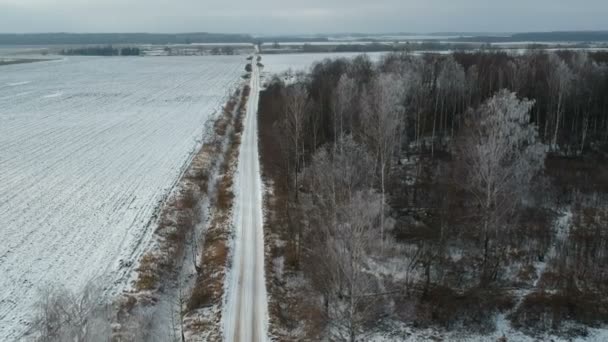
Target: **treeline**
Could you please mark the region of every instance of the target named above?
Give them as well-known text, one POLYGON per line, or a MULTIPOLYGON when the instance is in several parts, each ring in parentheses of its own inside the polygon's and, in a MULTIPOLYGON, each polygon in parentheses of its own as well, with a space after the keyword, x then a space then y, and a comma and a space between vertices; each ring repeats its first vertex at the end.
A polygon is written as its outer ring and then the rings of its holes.
POLYGON ((512 35, 502 36, 478 36, 454 38, 448 39, 454 41, 479 42, 493 42, 497 43, 502 42, 604 42, 608 41, 608 31, 557 31, 553 32, 537 32, 517 33, 512 35))
POLYGON ((287 85, 277 78, 270 82, 260 98, 260 136, 264 176, 273 192, 268 202, 268 235, 277 237, 271 249, 270 285, 273 331, 282 338, 329 339, 354 341, 374 332, 374 328, 392 320, 423 327, 465 328, 487 333, 493 330, 496 314, 506 314, 513 326, 531 334, 550 330, 558 334, 575 325, 576 334, 584 334, 585 327, 608 323, 608 271, 608 232, 607 197, 608 67, 605 54, 535 52, 521 56, 493 53, 414 56, 394 53, 375 64, 363 55, 352 60, 329 60, 316 64, 308 74, 299 74, 287 85), (564 326, 565 321, 581 324, 564 326))
POLYGON ((308 37, 296 36, 274 36, 260 37, 256 39, 257 44, 270 43, 290 43, 297 42, 302 43, 308 42, 312 43, 317 42, 329 42, 329 37, 319 35, 319 36, 308 37))
POLYGON ((335 52, 358 52, 362 53, 369 52, 375 52, 396 51, 396 47, 392 44, 370 43, 372 44, 340 44, 335 46, 319 45, 304 44, 301 48, 302 52, 308 53, 335 52))
POLYGON ((137 56, 141 55, 141 49, 136 47, 115 48, 111 46, 95 47, 87 47, 71 49, 63 49, 61 52, 62 55, 95 56, 137 56))
POLYGON ((426 41, 417 43, 409 42, 395 44, 391 43, 378 43, 378 42, 362 44, 339 44, 334 46, 330 45, 324 45, 304 44, 298 52, 311 53, 330 53, 353 52, 361 53, 380 52, 401 52, 424 51, 444 51, 451 50, 458 51, 475 50, 488 47, 477 44, 463 43, 444 43, 432 41, 426 41))
POLYGON ((214 55, 233 55, 235 54, 235 50, 234 47, 228 46, 224 46, 226 47, 215 47, 211 50, 211 54, 214 55))
POLYGON ((179 44, 202 43, 246 43, 253 42, 253 37, 242 34, 193 33, 164 34, 160 33, 84 33, 80 34, 74 33, 33 33, 31 34, 0 34, 0 45, 49 45, 88 44, 106 45, 113 44, 179 44))

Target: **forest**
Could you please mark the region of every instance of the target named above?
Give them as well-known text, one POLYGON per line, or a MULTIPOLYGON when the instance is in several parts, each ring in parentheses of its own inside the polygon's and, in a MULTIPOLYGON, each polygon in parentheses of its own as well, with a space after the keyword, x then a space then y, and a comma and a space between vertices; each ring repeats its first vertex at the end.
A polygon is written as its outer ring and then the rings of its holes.
POLYGON ((414 327, 486 333, 493 332, 500 317, 515 329, 531 336, 547 333, 563 336, 585 336, 588 329, 608 323, 608 54, 566 51, 552 52, 535 51, 520 55, 492 52, 415 55, 391 53, 376 64, 366 57, 326 60, 315 65, 309 72, 268 80, 260 99, 259 120, 260 147, 267 206, 266 239, 270 249, 267 266, 271 332, 281 339, 303 338, 360 341, 383 325, 398 323, 414 327))
POLYGON ((62 55, 93 56, 138 56, 142 54, 140 48, 134 47, 128 47, 116 48, 110 45, 106 46, 96 47, 87 47, 68 49, 63 49, 61 52, 62 55))

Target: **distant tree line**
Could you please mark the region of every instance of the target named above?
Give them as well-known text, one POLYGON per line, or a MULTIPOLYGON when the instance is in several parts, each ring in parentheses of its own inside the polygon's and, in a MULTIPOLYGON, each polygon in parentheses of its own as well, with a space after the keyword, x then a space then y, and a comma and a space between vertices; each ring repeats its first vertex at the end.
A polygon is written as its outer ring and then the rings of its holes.
MULTIPOLYGON (((195 33, 164 34, 156 33, 88 33, 84 34, 68 33, 34 33, 30 34, 0 34, 0 45, 41 45, 92 44, 180 44, 203 43, 270 43, 277 42, 281 43, 296 42, 328 42, 329 38, 325 36, 306 37, 296 36, 282 36, 255 38, 249 35, 241 34, 195 33)), ((520 33, 502 37, 494 36, 484 36, 453 38, 448 39, 452 41, 475 42, 507 42, 528 41, 561 42, 565 41, 574 42, 608 41, 608 31, 577 31, 575 32, 542 32, 520 33)), ((369 40, 368 35, 348 35, 352 36, 360 36, 362 40, 369 40)))
MULTIPOLYGON (((290 49, 280 49, 281 45, 275 42, 272 48, 275 50, 263 50, 264 53, 272 54, 275 53, 332 53, 353 52, 360 53, 383 52, 406 52, 423 51, 427 52, 440 51, 463 51, 484 50, 499 49, 489 44, 471 43, 458 42, 448 43, 433 41, 425 41, 421 42, 388 43, 377 42, 357 44, 316 45, 307 43, 301 46, 297 46, 290 49)), ((537 48, 541 49, 546 47, 541 45, 532 45, 528 48, 537 48)))
POLYGON ((322 36, 309 37, 291 36, 273 36, 269 37, 264 37, 258 38, 257 43, 289 43, 291 42, 302 43, 310 42, 308 43, 321 42, 328 42, 329 38, 322 36))
POLYGON ((88 33, 84 34, 66 33, 42 33, 40 34, 0 34, 0 45, 44 45, 93 44, 101 45, 118 44, 179 44, 202 43, 249 43, 254 41, 252 36, 240 34, 193 33, 166 34, 138 33, 88 33))
POLYGON ((125 48, 121 48, 120 51, 120 55, 123 56, 137 56, 141 55, 141 49, 136 47, 127 47, 125 48))
POLYGON ((106 46, 96 47, 88 47, 69 49, 63 49, 61 52, 62 55, 95 56, 137 56, 141 55, 141 49, 136 47, 115 48, 110 45, 106 46))
POLYGON ((313 52, 361 52, 359 53, 372 52, 395 51, 395 48, 393 44, 387 44, 374 43, 370 44, 341 44, 334 46, 313 45, 307 44, 302 45, 302 52, 310 53, 313 52))
POLYGON ((496 43, 503 42, 580 42, 608 42, 608 31, 557 31, 553 32, 539 32, 519 33, 511 35, 499 36, 479 36, 469 37, 449 38, 450 41, 483 42, 492 42, 496 43))
POLYGON ((215 47, 211 50, 211 54, 214 55, 234 55, 235 53, 235 51, 233 47, 229 46, 226 46, 222 47, 215 47))

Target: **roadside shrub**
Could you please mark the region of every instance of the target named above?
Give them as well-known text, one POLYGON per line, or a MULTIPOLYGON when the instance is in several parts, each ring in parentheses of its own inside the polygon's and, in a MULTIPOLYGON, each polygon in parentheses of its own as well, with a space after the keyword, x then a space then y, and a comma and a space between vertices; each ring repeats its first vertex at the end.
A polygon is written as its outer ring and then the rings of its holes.
POLYGON ((228 210, 232 206, 232 202, 234 195, 231 189, 233 181, 231 176, 226 175, 223 179, 219 186, 218 190, 217 203, 218 207, 222 210, 228 210))
POLYGON ((137 270, 138 274, 138 277, 135 283, 135 288, 140 291, 143 290, 151 290, 155 288, 157 284, 158 277, 157 275, 158 271, 157 270, 159 261, 157 257, 152 253, 148 253, 141 258, 140 264, 137 270))
MULTIPOLYGON (((243 88, 242 95, 242 99, 246 99, 250 94, 251 89, 249 85, 247 85, 243 88)), ((241 104, 241 106, 245 106, 246 105, 245 101, 242 101, 241 104)))
POLYGON ((229 122, 225 119, 223 118, 217 121, 216 121, 214 129, 216 134, 219 136, 223 136, 226 134, 229 122))
POLYGON ((212 225, 213 227, 208 234, 203 250, 204 251, 202 256, 204 268, 198 278, 197 283, 192 292, 188 304, 188 310, 190 311, 209 306, 214 304, 220 300, 223 288, 223 280, 222 269, 226 264, 228 257, 228 250, 225 236, 219 231, 220 220, 215 220, 212 225))
POLYGON ((188 310, 190 311, 206 307, 212 304, 213 297, 211 292, 209 291, 207 287, 203 286, 195 286, 191 294, 190 299, 188 303, 188 310))
POLYGON ((201 188, 202 189, 206 189, 209 179, 209 170, 207 169, 199 169, 201 170, 196 170, 192 177, 192 178, 201 188))
POLYGON ((177 209, 193 209, 196 205, 198 201, 197 200, 193 190, 189 189, 187 189, 182 193, 177 202, 177 209))

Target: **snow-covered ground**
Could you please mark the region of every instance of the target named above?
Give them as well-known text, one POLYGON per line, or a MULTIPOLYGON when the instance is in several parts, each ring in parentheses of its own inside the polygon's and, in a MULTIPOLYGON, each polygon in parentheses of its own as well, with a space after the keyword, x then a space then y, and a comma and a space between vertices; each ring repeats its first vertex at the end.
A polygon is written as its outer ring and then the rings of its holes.
POLYGON ((260 84, 258 68, 254 66, 251 79, 251 92, 249 97, 243 133, 239 155, 239 159, 234 188, 236 192, 233 221, 235 233, 232 251, 232 268, 227 279, 226 303, 223 316, 224 341, 263 342, 267 340, 268 309, 264 270, 264 244, 262 200, 262 185, 258 150, 257 115, 260 84))
POLYGON ((501 341, 503 337, 509 342, 538 342, 542 341, 561 342, 603 342, 608 341, 608 330, 597 328, 588 328, 586 336, 573 337, 557 336, 546 332, 542 332, 535 336, 526 335, 520 331, 513 329, 505 316, 500 314, 496 319, 496 331, 486 334, 463 331, 445 331, 441 329, 431 328, 416 328, 402 323, 391 321, 385 322, 383 328, 385 332, 372 332, 366 335, 364 340, 371 342, 407 342, 430 341, 471 342, 488 342, 501 341))
POLYGON ((245 62, 243 56, 219 56, 215 57, 119 58, 73 57, 56 61, 4 66, 0 68, 0 341, 17 340, 27 329, 40 289, 49 284, 65 285, 69 290, 78 291, 92 280, 103 284, 106 296, 118 293, 127 283, 128 275, 153 232, 156 209, 177 181, 203 135, 205 124, 221 106, 243 73, 245 62))
MULTIPOLYGON (((331 59, 344 58, 351 59, 363 54, 361 53, 303 53, 299 54, 274 54, 262 55, 262 64, 264 64, 264 73, 274 74, 283 73, 289 70, 298 71, 309 71, 309 70, 315 62, 319 62, 325 59, 331 59)), ((388 52, 375 52, 366 54, 373 61, 378 61, 388 52)))

